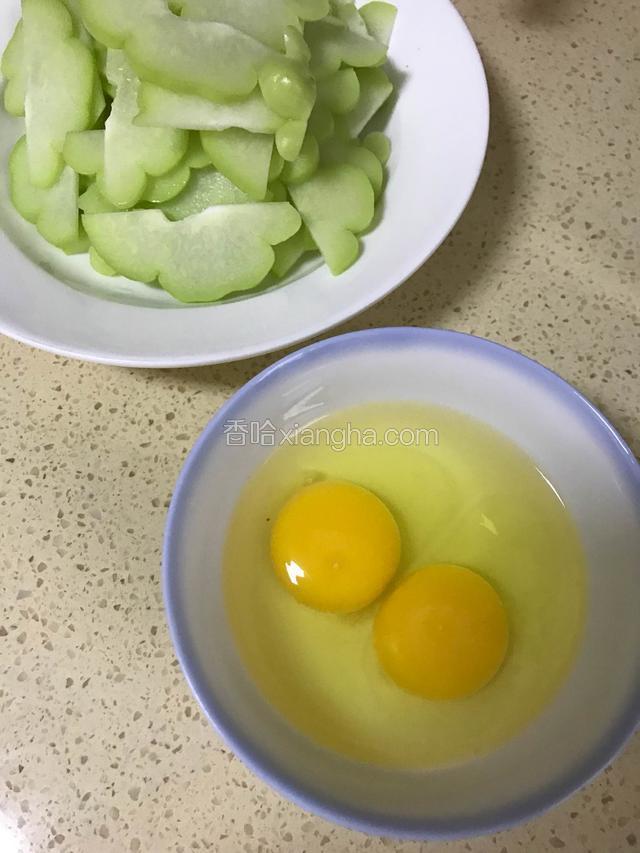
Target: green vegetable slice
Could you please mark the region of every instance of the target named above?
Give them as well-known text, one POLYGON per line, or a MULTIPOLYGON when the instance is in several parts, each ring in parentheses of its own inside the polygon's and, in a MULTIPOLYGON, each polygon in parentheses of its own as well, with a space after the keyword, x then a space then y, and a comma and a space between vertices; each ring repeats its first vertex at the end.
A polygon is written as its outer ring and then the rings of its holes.
POLYGON ((294 162, 287 162, 284 166, 281 177, 283 182, 288 186, 301 183, 308 180, 315 172, 318 168, 320 157, 318 142, 311 133, 307 133, 302 148, 298 157, 294 162))
POLYGON ((284 34, 285 55, 290 59, 307 64, 312 56, 309 48, 305 41, 302 33, 295 27, 287 27, 284 34))
POLYGON ((94 80, 94 88, 92 97, 91 114, 90 124, 89 127, 93 128, 101 121, 106 109, 106 102, 99 74, 96 74, 94 80))
POLYGON ((82 19, 82 14, 80 6, 80 0, 62 0, 62 1, 70 14, 73 22, 74 35, 82 42, 93 50, 94 41, 91 35, 86 28, 82 19))
POLYGON ((355 235, 368 227, 374 216, 374 195, 370 182, 362 170, 349 164, 324 167, 305 183, 289 188, 290 195, 331 271, 335 275, 342 273, 358 259, 359 241, 355 235))
POLYGON ((318 85, 318 99, 323 104, 334 114, 341 115, 351 112, 357 106, 360 96, 360 85, 358 77, 353 68, 345 67, 324 78, 318 85))
POLYGON ((22 19, 17 24, 14 32, 3 54, 0 66, 0 70, 6 81, 4 96, 4 106, 8 113, 15 116, 24 116, 25 112, 26 82, 26 68, 24 54, 24 33, 22 19))
POLYGON ((208 155, 204 150, 201 139, 200 134, 195 132, 190 134, 189 145, 183 162, 192 169, 201 169, 212 164, 208 155))
POLYGON ((63 155, 65 162, 81 175, 95 175, 104 168, 105 131, 100 130, 74 132, 67 134, 63 149, 63 155))
POLYGON ((90 185, 80 197, 78 203, 79 208, 82 212, 89 213, 105 213, 118 211, 119 209, 104 198, 100 192, 95 182, 90 185))
POLYGON ((71 168, 65 167, 56 183, 49 188, 44 189, 37 187, 31 182, 26 139, 22 137, 15 146, 9 160, 9 172, 10 194, 12 202, 22 217, 35 226, 44 239, 53 245, 64 249, 71 246, 80 238, 78 208, 78 176, 71 168))
POLYGON ((346 26, 352 31, 362 36, 366 37, 370 36, 367 27, 358 10, 350 0, 332 0, 332 6, 334 15, 346 26))
POLYGON ((269 186, 267 194, 267 199, 272 202, 283 202, 288 201, 288 194, 286 186, 279 180, 274 180, 269 186))
POLYGON ((270 108, 285 119, 307 119, 314 105, 316 96, 316 82, 302 63, 283 56, 266 61, 259 73, 259 85, 265 101, 270 108))
POLYGON ((314 251, 317 247, 311 238, 307 228, 303 226, 300 230, 286 241, 276 246, 274 250, 275 254, 275 259, 272 271, 276 278, 284 278, 305 254, 310 251, 314 251))
POLYGON ((139 127, 133 124, 138 112, 137 102, 139 82, 121 51, 110 51, 107 60, 107 77, 116 88, 116 94, 105 129, 104 171, 98 175, 98 182, 101 193, 116 206, 124 208, 133 206, 143 196, 147 183, 148 176, 159 176, 174 168, 186 153, 189 137, 187 131, 168 128, 139 127))
POLYGON ((318 80, 330 75, 337 71, 343 64, 359 68, 379 65, 386 59, 386 48, 374 39, 355 33, 338 22, 334 24, 326 19, 308 24, 305 28, 305 38, 311 50, 311 70, 318 80))
POLYGON ((345 140, 335 137, 323 145, 322 152, 323 163, 330 164, 348 163, 361 169, 367 176, 373 189, 375 198, 379 196, 382 190, 384 179, 384 172, 382 164, 373 152, 366 147, 359 145, 357 141, 345 140))
POLYGON ((238 187, 252 198, 259 201, 265 199, 272 156, 274 139, 271 135, 253 134, 241 129, 232 128, 227 130, 201 133, 202 143, 214 166, 238 187))
POLYGON ((133 66, 142 77, 161 86, 218 100, 244 97, 256 87, 258 69, 270 55, 269 48, 223 23, 188 21, 170 14, 145 19, 144 26, 129 35, 126 42, 126 50, 133 66))
POLYGON ((366 26, 369 35, 377 41, 386 46, 389 46, 397 15, 397 8, 391 4, 377 0, 373 0, 359 9, 360 15, 366 26))
POLYGON ((292 4, 295 11, 298 16, 305 21, 314 21, 325 17, 330 11, 330 5, 329 0, 292 0, 292 4))
POLYGON ((82 130, 91 126, 96 67, 91 51, 73 35, 73 23, 67 8, 58 0, 22 0, 26 77, 26 92, 25 105, 27 144, 31 181, 36 187, 45 188, 52 186, 58 179, 64 167, 62 149, 68 132, 82 130))
POLYGON ((141 82, 138 99, 140 111, 134 122, 140 126, 167 127, 200 130, 224 130, 230 128, 240 128, 256 133, 273 133, 283 124, 284 119, 270 108, 261 94, 257 89, 245 99, 223 103, 215 103, 208 99, 200 96, 174 92, 147 82, 141 82))
POLYGON ((380 68, 360 68, 357 73, 360 84, 360 97, 355 108, 346 118, 346 123, 351 136, 358 136, 373 117, 388 99, 393 91, 393 85, 384 71, 380 68))
POLYGON ((138 281, 151 282, 158 279, 161 285, 176 298, 184 302, 197 303, 217 300, 231 293, 252 288, 261 282, 274 264, 273 246, 289 238, 300 228, 300 216, 290 204, 217 205, 179 222, 170 222, 160 210, 148 210, 109 214, 84 215, 84 224, 93 246, 106 263, 121 274, 138 281))
POLYGON ((334 117, 326 105, 318 101, 315 106, 311 114, 309 121, 309 129, 320 143, 330 138, 334 133, 336 129, 334 117))
POLYGON ((383 166, 387 164, 391 154, 391 143, 388 137, 384 133, 374 131, 368 134, 364 139, 362 144, 367 148, 374 153, 383 166))
POLYGON ((79 232, 79 236, 59 247, 68 255, 87 254, 90 249, 90 244, 87 236, 82 227, 80 225, 79 232))
POLYGON ((193 172, 185 189, 175 198, 165 203, 161 207, 166 216, 174 222, 202 212, 210 207, 217 205, 246 204, 252 200, 223 175, 212 167, 208 167, 193 172))
POLYGON ((110 47, 123 47, 132 65, 140 77, 157 85, 176 91, 199 95, 216 100, 240 98, 251 93, 256 86, 258 69, 274 53, 269 47, 228 24, 205 20, 194 21, 174 15, 165 0, 108 0, 81 0, 85 23, 96 39, 110 47))
POLYGON ((153 14, 160 15, 171 13, 165 0, 107 0, 77 0, 84 24, 96 41, 110 48, 119 48, 123 46, 130 31, 135 28, 141 26, 145 17, 153 14))
POLYGON ((308 123, 302 120, 290 120, 281 126, 276 132, 275 141, 278 152, 286 161, 293 161, 299 156, 306 134, 308 123))
POLYGON ((95 271, 102 275, 113 277, 117 275, 116 271, 105 262, 92 245, 89 249, 89 257, 91 265, 95 271))
POLYGON ((200 0, 182 0, 182 15, 193 20, 215 21, 229 25, 278 51, 282 51, 284 44, 284 33, 288 27, 299 27, 298 17, 293 6, 289 0, 271 0, 267 3, 263 0, 200 0))
POLYGON ((379 197, 382 191, 384 180, 384 172, 382 164, 373 152, 367 148, 359 146, 354 144, 348 147, 345 156, 344 161, 361 169, 367 176, 371 184, 376 199, 379 197))
POLYGON ((280 155, 275 147, 274 148, 272 154, 268 177, 269 184, 279 178, 283 170, 285 163, 284 159, 280 155))
POLYGON ((150 177, 141 200, 156 204, 161 204, 169 201, 179 195, 185 188, 190 179, 191 171, 190 167, 184 161, 165 174, 157 177, 150 177))

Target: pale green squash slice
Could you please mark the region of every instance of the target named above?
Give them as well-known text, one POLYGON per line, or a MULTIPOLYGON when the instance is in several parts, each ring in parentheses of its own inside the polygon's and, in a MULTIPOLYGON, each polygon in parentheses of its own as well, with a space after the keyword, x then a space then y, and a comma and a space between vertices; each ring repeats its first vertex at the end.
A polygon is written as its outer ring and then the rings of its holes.
POLYGON ((258 285, 266 276, 274 263, 273 245, 283 242, 300 229, 300 216, 289 203, 271 204, 256 204, 216 206, 181 221, 171 223, 159 209, 107 214, 85 215, 83 221, 92 245, 108 265, 121 274, 138 281, 151 282, 156 280, 177 299, 191 303, 215 301, 231 293, 250 289, 258 285))

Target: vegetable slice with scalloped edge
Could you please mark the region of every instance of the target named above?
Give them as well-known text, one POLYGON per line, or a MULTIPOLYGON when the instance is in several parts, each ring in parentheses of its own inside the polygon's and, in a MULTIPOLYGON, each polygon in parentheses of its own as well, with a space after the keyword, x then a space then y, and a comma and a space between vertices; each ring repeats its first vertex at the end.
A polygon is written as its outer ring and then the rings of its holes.
POLYGON ((285 162, 275 147, 274 148, 272 154, 268 176, 268 182, 270 183, 278 179, 282 173, 285 163, 285 162))
POLYGON ((307 120, 315 103, 316 95, 316 82, 303 63, 284 56, 279 56, 265 62, 260 70, 258 78, 260 89, 267 105, 284 119, 307 120))
POLYGON ((68 132, 82 130, 91 126, 95 76, 97 72, 92 52, 74 36, 72 19, 68 10, 59 0, 23 0, 24 59, 26 71, 25 117, 29 166, 32 184, 42 188, 50 187, 56 182, 64 167, 62 149, 68 132))
POLYGON ((120 0, 78 0, 79 6, 84 24, 96 41, 109 48, 119 48, 123 46, 130 31, 135 28, 141 26, 141 22, 150 15, 172 14, 165 0, 120 0))
POLYGON ((389 139, 384 133, 377 131, 373 131, 363 139, 362 144, 367 148, 374 153, 383 166, 387 164, 391 154, 391 143, 389 139))
POLYGON ((69 242, 60 247, 65 254, 70 255, 87 254, 90 248, 90 244, 86 233, 80 224, 78 237, 73 239, 69 242))
POLYGON ((300 230, 286 241, 274 247, 275 259, 272 271, 273 275, 279 279, 284 278, 307 252, 316 250, 317 248, 307 229, 304 225, 300 230))
POLYGON ((173 14, 165 0, 109 0, 108 4, 101 0, 81 0, 84 21, 95 38, 110 47, 122 47, 139 76, 150 82, 176 91, 200 95, 216 100, 245 97, 255 88, 259 66, 274 52, 261 42, 227 24, 204 20, 195 21, 173 14))
POLYGON ((116 271, 105 262, 92 245, 89 249, 89 257, 91 265, 96 272, 104 276, 113 277, 117 275, 116 271))
POLYGON ((192 169, 201 169, 212 164, 208 155, 204 150, 199 132, 191 132, 189 140, 189 144, 185 155, 184 162, 192 169))
POLYGON ((387 75, 382 68, 362 68, 357 71, 360 87, 360 95, 357 105, 345 118, 346 125, 351 135, 358 136, 393 93, 393 85, 387 75))
POLYGON ((302 33, 296 27, 290 26, 285 30, 284 37, 285 55, 289 58, 307 64, 311 57, 311 53, 302 33))
POLYGON ((329 0, 292 0, 293 5, 297 15, 305 21, 314 21, 325 17, 330 11, 330 7, 329 0))
POLYGON ((332 0, 333 11, 335 15, 347 28, 356 33, 363 36, 368 37, 370 34, 364 21, 361 16, 359 11, 355 6, 351 0, 332 0))
POLYGON ((298 17, 290 0, 269 0, 268 7, 263 0, 181 0, 182 16, 194 20, 216 21, 233 27, 280 52, 284 46, 284 32, 290 26, 299 27, 298 17))
POLYGON ((286 121, 268 106, 259 90, 255 90, 246 98, 225 103, 216 103, 200 96, 174 92, 147 82, 141 81, 138 97, 139 113, 133 122, 139 126, 167 127, 197 130, 224 130, 230 128, 240 128, 256 133, 273 133, 286 121))
POLYGON ((126 39, 126 51, 132 65, 141 76, 153 83, 214 100, 244 97, 252 92, 258 79, 258 69, 270 54, 269 48, 227 25, 204 21, 187 21, 174 15, 151 17, 126 39))
POLYGON ((318 143, 313 134, 307 133, 298 158, 294 161, 285 163, 284 167, 281 174, 281 179, 284 184, 289 185, 299 184, 307 180, 314 174, 318 167, 320 159, 320 155, 318 143))
POLYGON ((16 144, 9 158, 9 179, 11 200, 18 212, 29 222, 35 225, 42 237, 53 245, 68 251, 75 251, 73 244, 79 240, 80 236, 78 206, 78 175, 69 167, 65 167, 56 183, 47 189, 37 187, 31 182, 26 140, 23 136, 16 144))
POLYGON ((137 99, 140 82, 131 69, 123 51, 109 51, 107 62, 107 76, 117 89, 105 130, 104 170, 98 175, 98 183, 101 193, 117 207, 131 207, 143 197, 149 176, 159 176, 174 168, 186 153, 189 140, 188 131, 169 128, 155 128, 139 127, 133 123, 138 112, 137 99))
POLYGON ((346 151, 344 161, 361 169, 367 176, 374 192, 374 196, 377 200, 382 191, 384 180, 384 172, 383 167, 380 161, 372 151, 366 147, 355 144, 351 144, 346 151))
POLYGON ((145 19, 142 25, 130 33, 126 39, 125 48, 131 63, 141 77, 158 85, 216 100, 225 100, 249 95, 257 84, 258 69, 272 53, 265 45, 225 24, 205 21, 190 21, 170 14, 154 15, 145 19))
POLYGON ((319 82, 318 87, 318 100, 323 104, 333 113, 337 115, 342 115, 350 112, 357 106, 360 96, 360 86, 359 79, 354 69, 349 67, 343 67, 319 82))
POLYGON ((373 0, 359 9, 360 15, 366 26, 368 32, 370 36, 382 44, 388 47, 390 42, 397 15, 397 8, 391 4, 377 0, 373 0))
POLYGON ((323 145, 322 150, 322 159, 324 164, 333 164, 348 163, 361 169, 367 176, 373 189, 376 200, 382 191, 384 179, 384 170, 381 162, 370 149, 352 140, 342 140, 336 137, 323 145))
POLYGON ((161 208, 167 217, 174 222, 202 212, 210 207, 218 205, 245 204, 252 201, 248 195, 244 193, 222 174, 212 167, 209 167, 192 172, 189 182, 182 192, 173 199, 162 204, 161 208))
POLYGON ((112 204, 103 197, 97 185, 94 181, 89 186, 79 198, 78 202, 78 206, 81 211, 85 213, 100 213, 115 212, 119 210, 116 206, 112 204))
POLYGON ((266 194, 274 140, 273 135, 253 134, 241 129, 232 128, 224 131, 203 132, 201 136, 203 147, 209 156, 214 166, 239 188, 257 201, 263 200, 266 194))
POLYGON ((309 129, 314 135, 320 144, 330 138, 334 133, 336 129, 336 124, 333 115, 326 105, 318 100, 310 116, 308 124, 309 129))
POLYGON ((92 244, 104 261, 119 273, 135 280, 146 282, 158 280, 161 286, 181 301, 191 303, 216 301, 231 293, 253 288, 263 280, 274 263, 273 245, 283 242, 299 230, 301 222, 298 212, 288 203, 215 206, 178 222, 170 222, 160 210, 149 210, 107 214, 85 215, 83 221, 92 244))
POLYGON ((13 34, 3 53, 0 70, 6 81, 4 93, 4 105, 7 112, 14 116, 24 116, 25 110, 26 84, 26 68, 24 60, 24 33, 22 19, 17 24, 13 34))
POLYGON ((89 130, 68 133, 63 148, 63 155, 65 162, 81 175, 95 175, 104 168, 105 130, 89 130))
POLYGON ((191 173, 190 167, 185 162, 180 162, 178 165, 168 172, 160 176, 149 178, 141 200, 155 204, 161 204, 170 201, 180 194, 184 189, 189 181, 191 173))
POLYGON ((286 161, 294 161, 300 154, 307 130, 308 122, 301 120, 290 120, 284 124, 276 131, 275 140, 276 146, 279 153, 286 161))
POLYGON ((311 50, 311 71, 319 80, 336 72, 343 64, 354 67, 362 67, 377 66, 386 59, 386 48, 374 39, 360 35, 347 28, 338 21, 334 23, 328 19, 307 24, 305 28, 305 38, 311 50))
POLYGON ((368 178, 362 170, 349 164, 322 167, 314 176, 304 183, 289 188, 289 193, 332 273, 337 275, 346 270, 357 258, 359 251, 359 240, 355 235, 366 229, 374 217, 374 193, 368 178))

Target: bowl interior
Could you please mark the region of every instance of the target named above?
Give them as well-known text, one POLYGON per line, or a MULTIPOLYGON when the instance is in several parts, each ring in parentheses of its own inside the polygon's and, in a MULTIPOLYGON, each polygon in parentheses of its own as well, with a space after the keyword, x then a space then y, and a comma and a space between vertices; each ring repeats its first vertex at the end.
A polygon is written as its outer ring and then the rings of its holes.
POLYGON ((184 670, 205 711, 245 760, 287 794, 320 812, 376 831, 423 835, 475 832, 517 821, 562 797, 599 770, 631 730, 640 705, 640 623, 636 614, 640 583, 639 468, 617 435, 592 407, 562 380, 516 353, 481 340, 454 333, 404 329, 356 333, 315 345, 283 361, 244 388, 213 420, 197 444, 179 481, 169 522, 165 554, 165 591, 171 627, 184 670), (391 400, 416 401, 452 407, 482 420, 511 438, 532 457, 565 500, 577 524, 587 557, 589 602, 585 638, 570 677, 549 707, 521 735, 487 757, 445 769, 426 772, 386 770, 351 761, 319 748, 295 731, 261 698, 238 658, 229 629, 220 590, 221 551, 230 514, 244 482, 272 449, 250 444, 241 448, 227 446, 223 423, 270 419, 277 428, 303 425, 327 413, 362 403, 391 400))
MULTIPOLYGON (((463 210, 476 183, 486 149, 489 110, 486 83, 480 59, 466 27, 449 0, 398 0, 399 15, 390 50, 390 68, 399 89, 393 106, 376 119, 393 140, 389 176, 379 223, 363 240, 363 253, 355 265, 338 279, 331 276, 324 265, 314 260, 294 273, 287 284, 209 306, 181 306, 160 289, 118 278, 109 280, 93 272, 85 255, 69 258, 46 244, 31 226, 21 221, 9 202, 6 191, 8 154, 16 138, 23 132, 23 123, 0 112, 0 159, 5 192, 0 203, 0 249, 3 259, 3 297, 0 312, 0 331, 46 349, 90 359, 137 366, 176 366, 230 360, 276 349, 318 333, 366 308, 402 282, 439 246, 463 210)), ((7 43, 19 14, 19 0, 8 0, 0 6, 0 45, 7 43)))

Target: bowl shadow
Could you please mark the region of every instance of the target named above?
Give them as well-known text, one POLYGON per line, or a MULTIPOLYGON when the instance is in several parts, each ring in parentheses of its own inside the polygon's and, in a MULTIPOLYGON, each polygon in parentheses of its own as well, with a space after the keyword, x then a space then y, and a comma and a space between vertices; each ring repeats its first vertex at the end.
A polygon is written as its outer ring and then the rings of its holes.
POLYGON ((508 14, 530 27, 561 26, 569 23, 573 15, 585 6, 575 0, 512 0, 508 10, 508 14))

